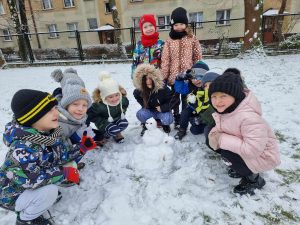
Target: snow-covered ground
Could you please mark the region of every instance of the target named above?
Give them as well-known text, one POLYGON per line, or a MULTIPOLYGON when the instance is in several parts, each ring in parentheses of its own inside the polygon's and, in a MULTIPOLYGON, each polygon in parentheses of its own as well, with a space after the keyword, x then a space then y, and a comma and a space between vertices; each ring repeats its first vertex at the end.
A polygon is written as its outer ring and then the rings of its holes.
MULTIPOLYGON (((267 183, 261 191, 257 191, 255 196, 235 196, 231 191, 239 180, 228 177, 225 167, 218 156, 205 146, 203 135, 194 136, 189 133, 182 141, 171 141, 167 144, 163 141, 155 147, 139 136, 141 128, 135 116, 139 106, 132 96, 133 86, 130 77, 130 64, 102 65, 92 65, 74 66, 85 82, 91 93, 97 85, 99 72, 106 69, 127 90, 130 103, 127 115, 130 125, 124 133, 126 140, 124 144, 109 143, 104 148, 90 152, 85 157, 86 166, 81 173, 82 181, 80 185, 61 189, 63 196, 62 200, 51 209, 55 222, 60 225, 124 225, 161 225, 240 224, 300 224, 300 118, 300 55, 266 57, 253 54, 242 58, 211 60, 205 60, 211 69, 222 71, 229 67, 236 67, 241 70, 247 85, 256 95, 261 102, 265 119, 271 124, 279 139, 282 164, 276 170, 262 174, 267 183), (155 151, 160 155, 160 151, 165 152, 171 165, 156 165, 155 151), (143 149, 150 155, 143 154, 143 149)), ((5 125, 11 118, 10 102, 13 95, 18 89, 25 88, 37 89, 50 92, 59 85, 50 78, 50 72, 59 67, 30 68, 0 70, 0 115, 1 137, 5 125)), ((14 224, 16 214, 0 209, 0 224, 14 224)), ((0 148, 0 162, 3 162, 7 149, 1 141, 0 148)), ((176 131, 172 130, 170 136, 174 136, 176 131)))

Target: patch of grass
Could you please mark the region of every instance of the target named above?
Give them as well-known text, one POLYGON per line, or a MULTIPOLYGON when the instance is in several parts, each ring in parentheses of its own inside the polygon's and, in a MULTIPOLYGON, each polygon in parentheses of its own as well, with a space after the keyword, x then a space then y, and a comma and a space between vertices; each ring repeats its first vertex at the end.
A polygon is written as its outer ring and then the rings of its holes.
POLYGON ((222 157, 218 154, 212 154, 208 155, 208 158, 211 160, 220 160, 221 158, 222 157))
POLYGON ((258 212, 255 211, 255 213, 254 211, 255 215, 264 219, 267 221, 267 224, 278 224, 282 221, 280 219, 274 216, 269 213, 265 213, 265 214, 258 212))
POLYGON ((208 215, 204 213, 202 215, 204 224, 210 224, 212 222, 212 218, 208 215))
POLYGON ((279 174, 283 177, 284 184, 299 183, 300 181, 300 169, 294 170, 289 170, 275 169, 274 171, 279 174))
POLYGON ((293 154, 291 157, 291 158, 296 159, 300 159, 300 155, 298 154, 293 154))
POLYGON ((286 142, 287 137, 285 136, 281 133, 279 132, 281 131, 276 130, 275 132, 275 136, 276 136, 280 143, 285 142, 286 142))

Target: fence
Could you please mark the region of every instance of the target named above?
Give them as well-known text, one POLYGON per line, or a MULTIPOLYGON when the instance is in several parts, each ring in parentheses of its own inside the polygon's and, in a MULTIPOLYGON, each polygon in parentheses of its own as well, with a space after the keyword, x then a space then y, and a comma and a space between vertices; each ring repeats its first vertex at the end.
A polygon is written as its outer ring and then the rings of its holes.
MULTIPOLYGON (((5 46, 2 47, 0 41, 0 47, 7 62, 21 61, 18 51, 17 39, 26 36, 30 38, 30 43, 26 43, 30 62, 50 60, 75 60, 112 59, 120 57, 120 52, 115 40, 115 32, 121 32, 124 47, 128 57, 131 57, 136 41, 140 39, 141 32, 136 26, 129 28, 114 29, 100 30, 83 30, 47 32, 29 33, 5 35, 0 35, 0 39, 6 39, 5 46)), ((244 35, 244 18, 239 18, 235 19, 212 21, 194 22, 189 25, 193 32, 201 42, 203 53, 209 55, 226 54, 239 53, 242 47, 242 43, 244 35)), ((167 40, 170 29, 169 25, 158 25, 161 40, 167 40)))

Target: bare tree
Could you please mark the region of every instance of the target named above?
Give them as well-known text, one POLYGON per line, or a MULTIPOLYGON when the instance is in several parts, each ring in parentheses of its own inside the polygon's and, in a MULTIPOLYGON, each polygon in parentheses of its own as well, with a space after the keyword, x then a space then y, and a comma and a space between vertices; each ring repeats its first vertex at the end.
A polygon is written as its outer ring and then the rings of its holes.
POLYGON ((115 39, 116 41, 118 46, 118 50, 120 54, 121 58, 127 58, 126 51, 124 47, 122 42, 121 31, 120 32, 121 25, 118 11, 117 9, 115 0, 109 0, 109 2, 112 12, 112 17, 115 30, 114 29, 115 39))
POLYGON ((263 0, 244 0, 245 14, 245 27, 244 46, 244 50, 246 50, 253 46, 261 45, 261 35, 262 37, 261 30, 262 21, 263 7, 263 0))
POLYGON ((283 25, 284 16, 281 15, 284 13, 286 6, 287 0, 281 0, 281 6, 278 12, 278 17, 277 15, 276 22, 277 32, 275 33, 276 37, 275 37, 278 41, 279 43, 284 40, 284 36, 282 31, 283 25))

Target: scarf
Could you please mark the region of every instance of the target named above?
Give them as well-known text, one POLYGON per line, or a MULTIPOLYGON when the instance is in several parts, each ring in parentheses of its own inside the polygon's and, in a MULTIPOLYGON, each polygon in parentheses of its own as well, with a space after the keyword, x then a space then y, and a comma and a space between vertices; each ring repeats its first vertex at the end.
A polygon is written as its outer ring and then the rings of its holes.
POLYGON ((157 43, 157 42, 159 38, 159 33, 157 32, 153 33, 155 34, 150 35, 146 35, 142 34, 141 39, 142 45, 145 47, 149 47, 157 43))
POLYGON ((186 31, 178 32, 173 30, 175 29, 171 28, 171 30, 169 34, 170 38, 174 40, 181 39, 187 35, 187 32, 186 31))

